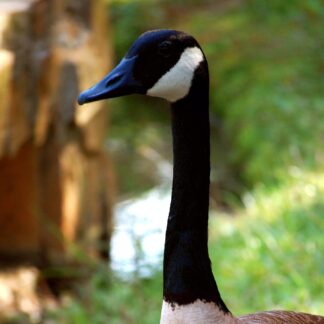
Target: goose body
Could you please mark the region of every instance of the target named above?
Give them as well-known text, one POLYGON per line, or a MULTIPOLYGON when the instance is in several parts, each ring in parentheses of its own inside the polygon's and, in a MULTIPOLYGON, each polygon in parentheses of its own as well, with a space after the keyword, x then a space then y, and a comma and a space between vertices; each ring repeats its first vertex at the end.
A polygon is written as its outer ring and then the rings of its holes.
POLYGON ((159 97, 169 101, 171 108, 174 165, 173 170, 172 196, 166 234, 163 270, 163 301, 161 315, 161 324, 196 324, 221 323, 225 324, 244 323, 324 323, 324 317, 314 315, 284 311, 272 311, 237 317, 233 316, 221 298, 212 270, 207 247, 208 233, 209 184, 210 168, 209 95, 209 77, 207 61, 199 44, 192 36, 173 30, 157 30, 145 33, 137 39, 121 62, 101 81, 91 88, 81 93, 78 99, 79 104, 136 93, 159 97))

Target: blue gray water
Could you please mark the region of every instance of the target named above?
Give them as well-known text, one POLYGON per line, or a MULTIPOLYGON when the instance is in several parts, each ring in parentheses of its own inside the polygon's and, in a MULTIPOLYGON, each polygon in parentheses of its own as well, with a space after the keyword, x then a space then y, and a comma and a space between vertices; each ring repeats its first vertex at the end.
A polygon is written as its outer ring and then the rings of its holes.
POLYGON ((153 189, 140 197, 118 203, 115 208, 115 221, 114 232, 111 244, 111 266, 113 271, 118 275, 126 279, 135 276, 145 277, 150 275, 154 269, 162 269, 162 254, 164 245, 166 224, 170 202, 170 188, 166 188, 162 186, 153 189))

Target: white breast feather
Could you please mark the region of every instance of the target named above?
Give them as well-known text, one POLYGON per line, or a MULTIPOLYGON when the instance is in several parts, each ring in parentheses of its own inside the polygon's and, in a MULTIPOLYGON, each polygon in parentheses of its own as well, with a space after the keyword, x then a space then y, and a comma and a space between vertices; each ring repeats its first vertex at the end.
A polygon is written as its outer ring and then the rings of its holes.
POLYGON ((235 324, 239 321, 230 314, 226 314, 222 311, 213 303, 208 302, 204 302, 200 300, 196 300, 196 301, 190 304, 186 305, 176 305, 173 307, 167 302, 163 301, 161 315, 161 319, 160 324, 235 324))

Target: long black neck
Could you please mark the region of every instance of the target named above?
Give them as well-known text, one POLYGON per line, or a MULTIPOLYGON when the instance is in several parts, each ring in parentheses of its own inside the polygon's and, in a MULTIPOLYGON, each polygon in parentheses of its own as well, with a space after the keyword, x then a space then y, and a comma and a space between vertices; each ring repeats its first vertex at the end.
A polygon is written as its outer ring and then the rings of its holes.
POLYGON ((222 311, 229 312, 221 298, 212 273, 207 244, 208 238, 209 179, 210 173, 210 144, 209 115, 209 81, 207 64, 203 62, 196 72, 189 94, 184 98, 171 105, 172 117, 173 146, 174 162, 172 196, 167 228, 164 257, 164 300, 170 303, 182 305, 191 303, 198 299, 208 302, 215 302, 222 311))

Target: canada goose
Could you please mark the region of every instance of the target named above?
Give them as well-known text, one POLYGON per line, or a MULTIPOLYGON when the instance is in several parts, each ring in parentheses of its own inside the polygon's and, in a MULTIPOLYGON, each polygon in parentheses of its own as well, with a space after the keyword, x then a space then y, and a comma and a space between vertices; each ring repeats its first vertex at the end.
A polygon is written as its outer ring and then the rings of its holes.
POLYGON ((164 255, 164 265, 163 302, 161 316, 161 323, 193 323, 197 324, 222 323, 324 323, 324 317, 302 313, 283 311, 272 311, 237 317, 233 316, 222 300, 212 273, 207 245, 208 233, 209 180, 210 170, 209 93, 209 77, 207 61, 200 46, 192 36, 173 30, 158 30, 145 33, 136 40, 120 63, 101 81, 89 89, 81 93, 78 99, 79 104, 136 93, 163 98, 169 101, 171 105, 174 161, 172 195, 167 227, 164 255))

